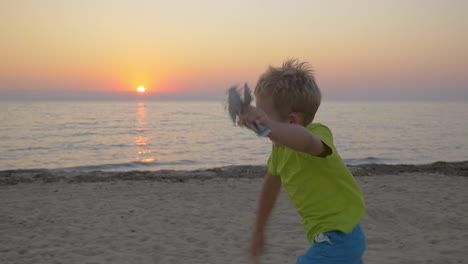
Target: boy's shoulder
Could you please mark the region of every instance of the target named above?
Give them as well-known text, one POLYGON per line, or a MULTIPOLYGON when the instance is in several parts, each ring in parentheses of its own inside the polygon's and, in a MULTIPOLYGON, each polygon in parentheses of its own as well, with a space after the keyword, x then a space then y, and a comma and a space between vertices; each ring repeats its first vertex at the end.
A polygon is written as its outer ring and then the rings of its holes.
POLYGON ((331 131, 329 127, 321 123, 310 123, 310 124, 305 127, 310 131, 310 132, 318 137, 323 141, 326 143, 332 143, 333 139, 333 136, 331 131))
POLYGON ((311 123, 306 126, 306 127, 309 131, 313 130, 317 130, 324 129, 330 131, 329 127, 321 123, 311 123))
POLYGON ((331 130, 325 125, 321 123, 309 123, 306 127, 313 135, 318 137, 331 151, 325 158, 313 156, 309 154, 301 152, 282 146, 277 146, 273 145, 272 151, 268 161, 268 170, 274 175, 280 175, 287 178, 291 173, 295 174, 299 171, 305 171, 312 170, 316 171, 323 166, 330 166, 330 164, 335 164, 341 162, 333 142, 333 138, 331 130))

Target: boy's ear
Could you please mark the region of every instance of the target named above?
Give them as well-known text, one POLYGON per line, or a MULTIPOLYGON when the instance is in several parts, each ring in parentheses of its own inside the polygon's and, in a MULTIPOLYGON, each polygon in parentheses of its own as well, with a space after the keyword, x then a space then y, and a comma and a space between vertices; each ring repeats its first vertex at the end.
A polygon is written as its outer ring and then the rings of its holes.
POLYGON ((295 124, 302 125, 303 121, 303 116, 302 114, 297 112, 292 112, 294 113, 289 114, 289 123, 291 124, 295 124))

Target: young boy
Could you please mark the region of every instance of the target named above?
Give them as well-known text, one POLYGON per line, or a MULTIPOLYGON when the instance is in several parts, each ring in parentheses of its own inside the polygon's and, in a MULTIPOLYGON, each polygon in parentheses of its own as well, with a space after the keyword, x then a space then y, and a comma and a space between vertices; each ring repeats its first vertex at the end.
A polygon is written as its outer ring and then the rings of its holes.
POLYGON ((273 143, 272 152, 268 161, 268 171, 265 177, 259 199, 256 220, 250 246, 250 257, 253 262, 257 262, 264 249, 264 231, 267 221, 278 196, 282 184, 302 219, 302 223, 307 231, 307 237, 312 246, 297 260, 296 264, 329 263, 341 263, 352 264, 363 263, 361 259, 366 246, 365 237, 359 223, 365 211, 363 195, 354 178, 338 154, 333 142, 331 131, 326 126, 316 123, 311 123, 321 102, 321 95, 308 64, 294 60, 288 60, 279 68, 271 67, 261 76, 255 88, 256 106, 244 106, 239 121, 240 126, 247 126, 253 122, 270 128, 271 132, 268 136, 273 143))

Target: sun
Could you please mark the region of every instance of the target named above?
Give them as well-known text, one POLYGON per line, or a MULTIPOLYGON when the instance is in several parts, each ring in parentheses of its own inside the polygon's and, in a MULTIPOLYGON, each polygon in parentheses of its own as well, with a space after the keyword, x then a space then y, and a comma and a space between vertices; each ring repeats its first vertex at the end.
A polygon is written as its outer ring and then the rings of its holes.
POLYGON ((137 88, 137 92, 141 93, 145 93, 146 91, 145 87, 141 86, 137 88))

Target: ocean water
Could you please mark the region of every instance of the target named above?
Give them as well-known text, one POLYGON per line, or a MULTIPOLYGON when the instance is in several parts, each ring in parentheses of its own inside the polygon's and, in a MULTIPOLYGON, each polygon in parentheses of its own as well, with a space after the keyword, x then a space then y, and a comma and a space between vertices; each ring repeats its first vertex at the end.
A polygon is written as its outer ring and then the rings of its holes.
MULTIPOLYGON (((33 169, 100 170, 118 170, 199 169, 233 165, 262 165, 266 163, 272 145, 268 139, 258 137, 249 130, 236 127, 232 124, 221 102, 182 101, 178 102, 126 102, 0 102, 0 170, 33 169)), ((381 163, 388 164, 425 164, 437 161, 455 161, 468 160, 468 102, 323 102, 315 120, 328 126, 334 134, 334 140, 340 154, 347 164, 381 163)))

